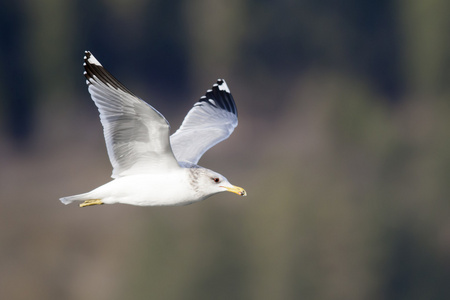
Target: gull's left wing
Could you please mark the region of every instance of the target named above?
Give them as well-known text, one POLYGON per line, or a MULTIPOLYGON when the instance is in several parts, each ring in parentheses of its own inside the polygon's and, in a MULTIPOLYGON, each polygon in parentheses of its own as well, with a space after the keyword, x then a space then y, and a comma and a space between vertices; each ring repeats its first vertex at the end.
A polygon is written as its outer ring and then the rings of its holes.
POLYGON ((115 178, 127 175, 157 172, 162 169, 167 170, 179 168, 179 165, 174 156, 170 146, 169 137, 170 126, 164 116, 148 104, 136 96, 108 72, 89 51, 86 51, 84 59, 85 76, 87 80, 88 90, 99 111, 101 122, 103 126, 107 150, 113 169, 112 177, 115 178))
POLYGON ((226 83, 223 79, 219 79, 210 90, 206 92, 187 114, 179 129, 170 137, 171 146, 176 159, 180 162, 187 162, 196 164, 204 153, 209 149, 218 143, 228 138, 238 124, 238 115, 236 106, 234 100, 226 83))

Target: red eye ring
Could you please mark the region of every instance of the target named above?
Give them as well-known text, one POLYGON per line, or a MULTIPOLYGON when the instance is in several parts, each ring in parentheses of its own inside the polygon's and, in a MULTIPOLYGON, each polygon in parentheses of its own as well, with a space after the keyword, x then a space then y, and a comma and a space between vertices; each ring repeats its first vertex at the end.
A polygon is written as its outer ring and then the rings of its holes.
POLYGON ((219 181, 219 178, 215 177, 217 178, 213 178, 213 180, 215 183, 219 183, 220 179, 219 181))

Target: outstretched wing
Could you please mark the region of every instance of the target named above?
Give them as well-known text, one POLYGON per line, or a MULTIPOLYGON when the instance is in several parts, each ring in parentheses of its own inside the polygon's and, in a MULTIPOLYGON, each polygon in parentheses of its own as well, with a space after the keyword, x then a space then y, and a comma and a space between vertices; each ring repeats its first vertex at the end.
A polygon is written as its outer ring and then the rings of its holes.
POLYGON ((84 59, 85 76, 87 80, 88 90, 100 113, 100 117, 103 127, 107 150, 113 169, 112 177, 115 178, 127 175, 145 173, 156 173, 163 169, 180 168, 170 147, 169 136, 170 126, 164 116, 148 104, 136 96, 108 72, 89 51, 86 51, 84 59))
POLYGON ((213 86, 212 89, 207 91, 193 107, 186 116, 180 127, 170 138, 172 149, 177 160, 181 162, 188 162, 196 164, 204 153, 213 146, 229 137, 238 123, 237 110, 234 100, 226 83, 223 79, 219 79, 213 86))

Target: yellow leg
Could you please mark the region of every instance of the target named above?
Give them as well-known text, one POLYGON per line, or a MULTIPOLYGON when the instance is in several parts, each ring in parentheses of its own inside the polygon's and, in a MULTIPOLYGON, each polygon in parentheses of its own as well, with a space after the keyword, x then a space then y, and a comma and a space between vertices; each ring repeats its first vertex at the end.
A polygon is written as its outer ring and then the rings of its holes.
POLYGON ((78 206, 83 207, 94 205, 100 205, 105 204, 99 199, 90 199, 85 201, 78 206))

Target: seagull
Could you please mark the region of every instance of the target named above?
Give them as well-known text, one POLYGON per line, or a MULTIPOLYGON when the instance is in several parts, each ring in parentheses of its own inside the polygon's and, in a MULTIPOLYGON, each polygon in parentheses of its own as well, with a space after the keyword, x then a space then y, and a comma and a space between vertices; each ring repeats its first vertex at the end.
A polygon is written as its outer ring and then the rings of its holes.
POLYGON ((107 71, 90 51, 86 51, 84 58, 84 74, 90 95, 98 109, 103 128, 107 151, 113 169, 112 176, 113 180, 89 192, 58 199, 65 204, 81 201, 80 208, 95 205, 119 203, 140 206, 159 206, 184 205, 203 200, 215 194, 227 191, 243 196, 248 195, 244 189, 233 185, 222 175, 209 169, 197 165, 200 158, 210 148, 229 137, 238 123, 236 104, 224 79, 219 79, 193 106, 186 116, 178 130, 170 136, 170 125, 163 115, 150 105, 135 95, 107 71))

